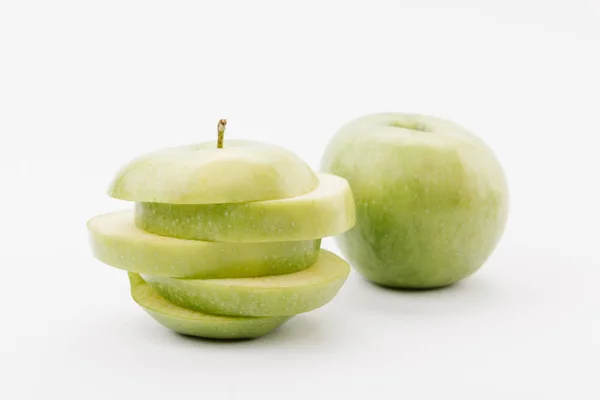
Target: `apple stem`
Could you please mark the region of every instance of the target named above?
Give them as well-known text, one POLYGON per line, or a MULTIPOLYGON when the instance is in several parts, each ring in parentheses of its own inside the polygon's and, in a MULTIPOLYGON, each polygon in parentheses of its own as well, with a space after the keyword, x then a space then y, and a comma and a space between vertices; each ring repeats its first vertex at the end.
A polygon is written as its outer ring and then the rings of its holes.
POLYGON ((226 128, 227 120, 225 119, 220 119, 217 126, 218 133, 218 137, 217 148, 223 148, 223 144, 225 129, 226 128))

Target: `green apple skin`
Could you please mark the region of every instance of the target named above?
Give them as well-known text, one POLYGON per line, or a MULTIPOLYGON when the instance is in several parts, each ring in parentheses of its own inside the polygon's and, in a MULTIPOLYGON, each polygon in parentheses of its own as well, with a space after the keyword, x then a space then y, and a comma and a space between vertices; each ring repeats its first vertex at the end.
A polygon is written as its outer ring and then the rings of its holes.
POLYGON ((278 146, 253 141, 239 140, 225 140, 224 148, 216 148, 216 141, 168 148, 140 156, 121 168, 109 186, 108 193, 113 198, 137 202, 153 202, 179 204, 201 204, 236 203, 271 200, 294 197, 310 192, 318 186, 318 180, 313 170, 295 154, 278 146))
POLYGON ((236 278, 286 274, 299 271, 313 265, 318 258, 321 240, 294 241, 255 243, 231 243, 176 239, 152 234, 135 227, 133 211, 127 210, 97 216, 88 221, 87 225, 93 255, 100 261, 113 267, 133 272, 162 276, 203 279, 216 278, 236 278))
POLYGON ((285 275, 250 278, 197 280, 141 275, 143 279, 163 297, 178 306, 205 313, 235 316, 290 316, 314 310, 327 304, 335 297, 350 273, 350 267, 347 262, 330 252, 322 249, 319 258, 314 265, 301 271, 285 275))
POLYGON ((181 334, 212 339, 250 339, 260 337, 272 332, 292 317, 238 317, 211 315, 183 308, 171 303, 162 297, 153 289, 136 273, 128 273, 131 290, 131 295, 135 302, 140 306, 153 318, 162 325, 171 330, 181 334))
POLYGON ((188 205, 179 205, 159 203, 135 203, 136 224, 139 228, 155 234, 184 239, 230 242, 248 242, 295 241, 318 239, 335 235, 350 229, 355 224, 355 207, 350 187, 345 179, 329 174, 319 174, 319 186, 313 191, 293 198, 256 202, 244 203, 188 205))
POLYGON ((492 151, 483 141, 465 129, 449 121, 424 115, 396 113, 380 113, 359 118, 342 127, 329 144, 322 158, 321 170, 346 178, 351 186, 356 204, 357 222, 353 229, 336 237, 336 243, 351 265, 367 279, 377 284, 396 288, 421 289, 441 287, 450 285, 472 274, 481 267, 494 250, 504 231, 509 205, 507 182, 501 165, 492 151))

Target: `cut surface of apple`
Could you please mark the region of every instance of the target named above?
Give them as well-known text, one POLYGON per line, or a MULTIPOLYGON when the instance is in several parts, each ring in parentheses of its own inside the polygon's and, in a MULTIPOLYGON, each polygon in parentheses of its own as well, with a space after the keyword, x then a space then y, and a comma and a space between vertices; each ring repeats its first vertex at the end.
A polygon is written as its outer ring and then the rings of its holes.
POLYGON ((190 309, 212 314, 244 316, 289 316, 314 310, 330 302, 336 295, 350 273, 350 267, 345 261, 334 254, 322 249, 318 260, 313 266, 298 272, 284 275, 254 278, 194 280, 142 275, 142 278, 162 296, 177 305, 190 309))
POLYGON ((111 197, 127 201, 184 204, 236 203, 290 198, 310 192, 318 186, 317 176, 308 165, 295 154, 278 146, 253 141, 237 140, 227 140, 223 148, 217 149, 215 142, 209 142, 169 148, 149 153, 135 159, 120 169, 109 186, 108 193, 111 197))
POLYGON ((153 289, 137 274, 129 273, 132 299, 158 322, 167 328, 181 334, 216 339, 248 339, 262 336, 273 331, 292 317, 235 317, 206 314, 180 307, 168 301, 162 297, 153 289))
POLYGON ((135 227, 133 211, 127 210, 102 215, 92 218, 87 224, 92 251, 97 259, 111 266, 128 271, 163 276, 187 278, 227 278, 252 277, 292 273, 311 266, 316 261, 319 254, 320 240, 254 243, 232 243, 199 241, 178 239, 152 234, 135 227))
POLYGON ((355 207, 350 187, 345 179, 329 174, 318 174, 320 182, 318 188, 311 192, 300 196, 288 199, 235 204, 193 205, 177 205, 157 203, 135 203, 136 224, 139 228, 155 234, 186 239, 231 242, 257 242, 307 240, 332 236, 349 230, 355 224, 355 207))

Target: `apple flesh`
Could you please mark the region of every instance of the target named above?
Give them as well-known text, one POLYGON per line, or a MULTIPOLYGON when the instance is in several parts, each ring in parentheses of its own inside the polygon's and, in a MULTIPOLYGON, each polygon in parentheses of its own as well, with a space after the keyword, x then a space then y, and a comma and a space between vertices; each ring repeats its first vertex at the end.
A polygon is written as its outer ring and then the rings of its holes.
POLYGON ((334 254, 322 249, 319 258, 314 265, 298 272, 284 275, 252 278, 195 280, 141 275, 143 279, 162 296, 173 303, 182 307, 206 313, 237 316, 289 316, 314 310, 330 302, 337 294, 350 272, 350 266, 343 260, 334 254))
POLYGON ((129 271, 153 275, 186 278, 235 278, 287 274, 302 270, 315 263, 319 254, 320 240, 250 243, 232 243, 185 240, 151 234, 134 226, 134 211, 120 211, 94 217, 87 224, 92 252, 97 259, 111 266, 129 271))
POLYGON ((134 301, 159 323, 169 329, 181 334, 216 339, 247 339, 260 337, 274 331, 292 317, 239 317, 210 315, 180 307, 166 300, 148 285, 144 281, 138 274, 129 273, 131 295, 134 301))
POLYGON ((331 141, 322 159, 322 170, 346 178, 352 189, 356 205, 357 221, 354 228, 336 237, 336 242, 353 267, 369 280, 380 285, 403 288, 433 288, 452 284, 472 274, 481 267, 494 250, 504 231, 508 213, 508 189, 503 169, 491 149, 480 139, 460 126, 442 119, 414 114, 384 113, 366 116, 353 121, 343 127, 331 141))
POLYGON ((136 203, 135 208, 136 225, 141 229, 160 235, 185 239, 232 242, 258 242, 312 240, 335 235, 350 229, 355 224, 355 208, 351 190, 346 180, 330 174, 319 174, 319 186, 313 191, 293 198, 245 203, 186 205, 155 203, 136 203))
POLYGON ((123 200, 142 202, 153 202, 179 204, 201 204, 234 203, 271 200, 294 197, 313 191, 318 186, 318 179, 312 169, 295 154, 277 146, 251 141, 227 140, 223 148, 216 149, 214 141, 191 145, 174 147, 157 151, 141 156, 121 168, 109 186, 108 193, 111 197, 123 200))

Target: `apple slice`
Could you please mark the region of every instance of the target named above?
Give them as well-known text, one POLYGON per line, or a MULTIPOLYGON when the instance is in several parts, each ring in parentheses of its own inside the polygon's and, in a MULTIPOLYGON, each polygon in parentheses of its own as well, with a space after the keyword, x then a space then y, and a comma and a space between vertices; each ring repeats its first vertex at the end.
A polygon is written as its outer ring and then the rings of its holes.
POLYGON ((186 239, 231 242, 258 242, 304 240, 315 239, 335 235, 349 230, 355 224, 355 208, 351 190, 348 183, 345 179, 329 174, 319 174, 320 184, 316 190, 300 196, 288 199, 235 204, 193 205, 179 205, 156 203, 135 203, 136 225, 146 231, 161 235, 186 239))
POLYGON ((321 250, 318 261, 312 266, 301 271, 285 275, 251 278, 195 280, 142 275, 142 278, 162 296, 177 305, 206 313, 237 316, 289 316, 310 311, 325 305, 333 299, 349 275, 350 267, 345 261, 334 254, 325 250, 321 250))
POLYGON ((111 266, 129 271, 156 275, 187 278, 231 278, 286 274, 298 271, 308 267, 317 261, 321 240, 256 243, 229 243, 196 241, 171 238, 152 234, 137 228, 134 223, 132 211, 121 211, 93 217, 87 224, 93 254, 99 260, 111 266))
POLYGON ((318 184, 318 179, 310 167, 295 154, 278 146, 251 141, 228 140, 222 148, 216 148, 215 142, 211 142, 168 148, 143 155, 121 168, 109 186, 108 193, 111 197, 128 201, 188 204, 237 203, 241 202, 271 200, 294 197, 314 190, 318 184))
POLYGON ((132 299, 158 322, 167 328, 181 334, 218 339, 236 339, 255 338, 264 335, 273 331, 292 317, 238 317, 211 315, 183 308, 171 303, 162 297, 143 280, 138 274, 129 273, 132 299))

